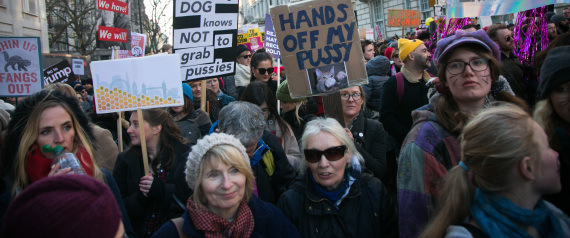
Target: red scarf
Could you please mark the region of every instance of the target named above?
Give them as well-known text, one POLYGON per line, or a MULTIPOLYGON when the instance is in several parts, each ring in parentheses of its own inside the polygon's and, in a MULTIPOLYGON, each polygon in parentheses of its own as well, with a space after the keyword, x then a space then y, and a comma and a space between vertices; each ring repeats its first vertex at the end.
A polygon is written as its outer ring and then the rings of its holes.
MULTIPOLYGON (((25 167, 27 174, 30 179, 31 183, 46 177, 51 170, 51 165, 54 159, 49 159, 44 156, 41 152, 39 147, 37 147, 30 152, 28 157, 25 163, 25 167)), ((74 154, 79 159, 80 163, 85 171, 89 176, 93 176, 92 166, 92 162, 88 152, 83 147, 79 147, 78 151, 74 154)))
POLYGON ((203 207, 200 207, 194 203, 193 198, 189 197, 187 204, 187 208, 189 212, 189 215, 196 229, 204 232, 206 238, 224 238, 229 237, 233 238, 242 237, 250 237, 254 228, 254 220, 253 215, 248 205, 243 200, 240 204, 236 215, 234 219, 231 223, 222 217, 203 207))

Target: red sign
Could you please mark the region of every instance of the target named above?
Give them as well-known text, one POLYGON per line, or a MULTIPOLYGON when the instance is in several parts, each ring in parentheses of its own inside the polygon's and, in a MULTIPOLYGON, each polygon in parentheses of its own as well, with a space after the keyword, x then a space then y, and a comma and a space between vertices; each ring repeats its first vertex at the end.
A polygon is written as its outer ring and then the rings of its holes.
POLYGON ((104 41, 126 42, 128 42, 128 30, 126 29, 112 27, 98 26, 98 39, 104 41))
POLYGON ((128 15, 128 3, 123 2, 115 0, 97 0, 97 9, 111 11, 128 15))
POLYGON ((421 15, 419 11, 417 10, 403 10, 389 9, 388 12, 388 22, 387 26, 390 27, 412 27, 416 28, 417 27, 421 24, 421 15))

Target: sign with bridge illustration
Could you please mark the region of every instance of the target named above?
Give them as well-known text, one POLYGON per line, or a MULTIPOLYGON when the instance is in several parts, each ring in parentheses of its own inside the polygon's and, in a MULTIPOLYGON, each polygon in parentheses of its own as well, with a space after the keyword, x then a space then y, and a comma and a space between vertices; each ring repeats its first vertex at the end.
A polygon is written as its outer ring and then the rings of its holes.
POLYGON ((180 106, 184 104, 182 88, 182 84, 180 80, 180 60, 179 56, 172 54, 160 54, 147 57, 100 61, 95 61, 91 63, 95 100, 95 107, 98 114, 141 109, 157 108, 175 106, 180 106))

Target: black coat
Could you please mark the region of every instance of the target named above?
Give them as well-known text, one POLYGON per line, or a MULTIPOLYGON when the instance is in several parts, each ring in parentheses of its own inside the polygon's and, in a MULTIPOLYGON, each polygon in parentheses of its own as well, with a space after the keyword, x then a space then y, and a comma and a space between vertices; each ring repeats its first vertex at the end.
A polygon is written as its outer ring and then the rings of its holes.
MULTIPOLYGON (((166 184, 162 182, 155 176, 147 198, 140 191, 139 184, 141 179, 145 174, 142 161, 142 156, 140 152, 132 148, 119 154, 115 166, 113 174, 118 186, 133 227, 136 233, 142 237, 141 233, 143 229, 145 216, 150 212, 150 205, 154 202, 159 202, 164 209, 168 209, 168 218, 172 218, 179 217, 185 210, 184 204, 180 205, 176 200, 177 199, 183 203, 187 200, 190 194, 190 189, 185 180, 184 173, 177 172, 177 170, 184 169, 189 147, 177 141, 170 142, 176 156, 176 163, 171 164, 168 175, 166 179, 166 184)), ((170 155, 162 155, 161 161, 166 159, 170 155)))
POLYGON ((284 214, 298 229, 302 237, 397 237, 397 212, 396 205, 387 193, 382 183, 371 175, 363 172, 360 177, 356 179, 349 192, 339 206, 339 210, 335 209, 328 200, 317 196, 315 189, 309 180, 307 173, 298 177, 289 190, 282 195, 277 205, 282 210, 284 214))
POLYGON ((364 117, 363 112, 354 119, 350 130, 353 135, 355 144, 365 160, 365 167, 371 171, 376 178, 382 179, 387 171, 386 151, 386 138, 387 136, 382 124, 380 122, 370 119, 364 117))
POLYGON ((366 64, 366 68, 368 75, 368 79, 369 83, 362 86, 366 97, 367 105, 371 109, 376 111, 380 111, 380 102, 381 98, 382 88, 384 84, 390 77, 390 60, 384 56, 377 56, 372 59, 366 64))

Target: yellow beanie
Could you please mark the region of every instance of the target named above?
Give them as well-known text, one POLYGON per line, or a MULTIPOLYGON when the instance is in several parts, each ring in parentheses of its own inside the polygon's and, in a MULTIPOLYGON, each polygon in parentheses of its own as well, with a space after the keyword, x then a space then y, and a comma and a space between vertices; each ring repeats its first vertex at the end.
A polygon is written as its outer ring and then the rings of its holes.
POLYGON ((399 57, 403 63, 406 58, 407 58, 408 54, 415 50, 419 45, 425 43, 422 41, 417 39, 411 40, 403 38, 399 38, 401 39, 398 39, 398 46, 400 53, 399 52, 399 57))

